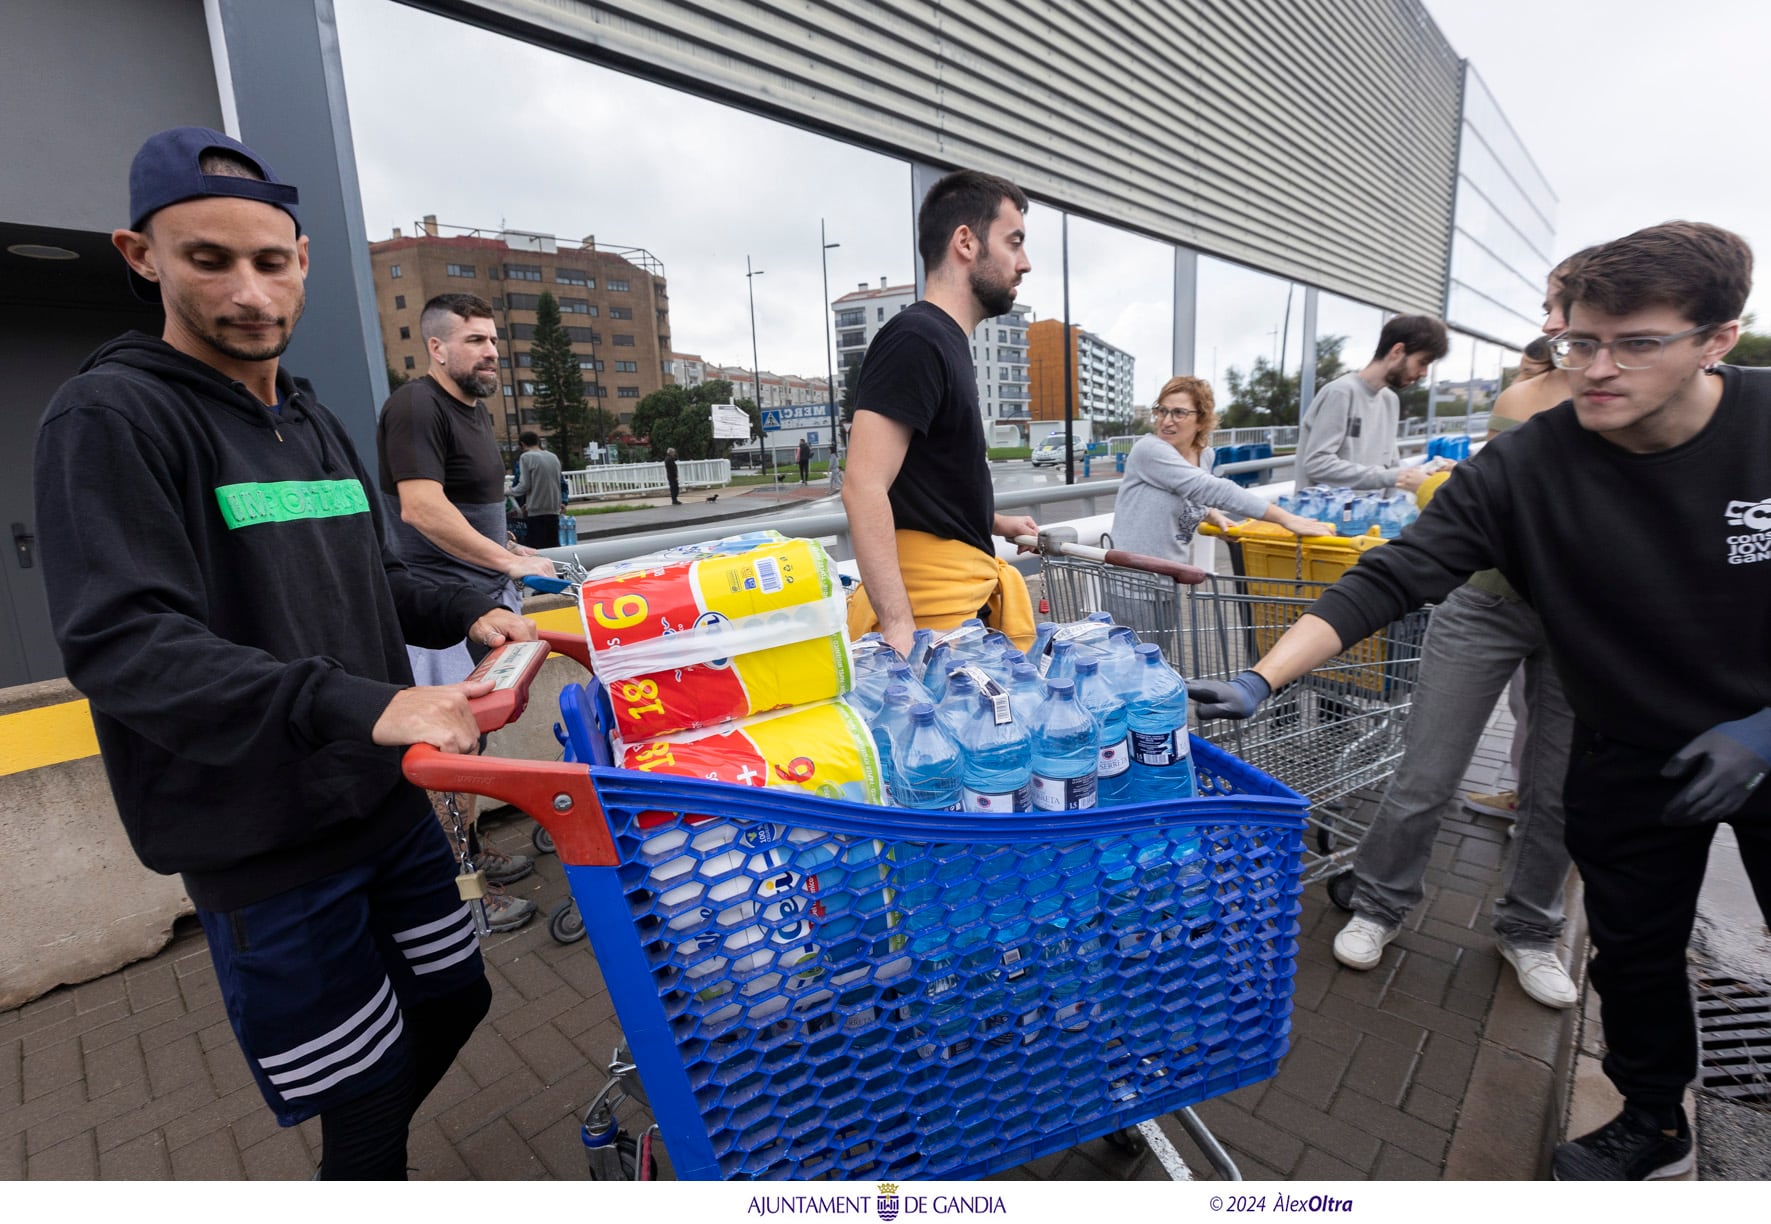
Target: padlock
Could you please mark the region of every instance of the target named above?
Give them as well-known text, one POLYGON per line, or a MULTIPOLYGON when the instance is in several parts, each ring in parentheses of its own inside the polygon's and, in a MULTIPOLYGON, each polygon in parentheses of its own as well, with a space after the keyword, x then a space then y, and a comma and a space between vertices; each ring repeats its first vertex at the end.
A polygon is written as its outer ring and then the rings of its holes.
POLYGON ((455 876, 460 899, 467 902, 483 899, 486 895, 486 872, 482 869, 469 872, 464 872, 455 876))

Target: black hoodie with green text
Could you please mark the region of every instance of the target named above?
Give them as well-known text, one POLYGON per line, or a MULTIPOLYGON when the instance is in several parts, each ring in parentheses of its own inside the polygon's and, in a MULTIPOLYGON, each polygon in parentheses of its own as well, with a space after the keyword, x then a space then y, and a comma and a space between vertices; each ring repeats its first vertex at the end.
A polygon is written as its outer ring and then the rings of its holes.
POLYGON ((373 486, 339 421, 317 401, 309 383, 278 370, 279 412, 215 369, 146 334, 129 333, 102 346, 58 392, 44 414, 36 444, 34 478, 41 555, 53 624, 71 683, 88 699, 115 802, 138 858, 156 872, 180 874, 199 909, 228 911, 328 875, 383 849, 429 812, 424 796, 400 777, 401 748, 374 746, 370 730, 397 691, 413 684, 404 644, 441 648, 457 643, 494 602, 465 586, 448 590, 406 570, 386 545, 369 491, 373 486))

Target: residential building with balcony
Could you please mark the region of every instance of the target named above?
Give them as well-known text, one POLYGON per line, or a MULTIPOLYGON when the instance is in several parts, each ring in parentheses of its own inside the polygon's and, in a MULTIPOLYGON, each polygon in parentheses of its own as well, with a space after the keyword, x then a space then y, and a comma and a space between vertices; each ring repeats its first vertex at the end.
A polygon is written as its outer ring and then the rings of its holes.
POLYGON ((443 292, 472 292, 490 301, 501 338, 503 387, 497 403, 488 402, 500 440, 511 451, 522 429, 546 432, 535 409, 536 386, 530 352, 541 292, 552 293, 579 361, 586 398, 626 424, 641 398, 672 381, 668 284, 662 262, 643 248, 599 246, 593 235, 576 244, 562 244, 552 235, 510 230, 492 231, 440 225, 428 214, 410 236, 396 229, 390 239, 369 244, 377 308, 388 368, 407 377, 421 376, 429 362, 418 319, 426 300, 443 292))

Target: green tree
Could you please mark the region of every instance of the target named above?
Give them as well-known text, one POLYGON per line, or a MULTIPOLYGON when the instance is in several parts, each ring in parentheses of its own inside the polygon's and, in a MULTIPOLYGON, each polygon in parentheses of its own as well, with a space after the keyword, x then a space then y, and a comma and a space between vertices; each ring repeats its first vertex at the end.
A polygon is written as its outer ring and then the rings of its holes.
POLYGON ((1738 341, 1724 358, 1727 363, 1743 366, 1771 366, 1771 334, 1752 330, 1756 323, 1756 315, 1749 313, 1743 317, 1738 341))
MULTIPOLYGON (((1280 374, 1264 356, 1257 356, 1246 376, 1239 367, 1230 367, 1224 374, 1228 400, 1220 405, 1220 426, 1224 428, 1264 425, 1296 425, 1301 408, 1301 377, 1280 374)), ((1316 347, 1316 385, 1317 390, 1347 370, 1341 357, 1347 338, 1339 335, 1317 336, 1316 347)))
POLYGON ((410 376, 388 364, 387 371, 389 390, 395 390, 409 381, 410 376))
POLYGON ((531 346, 531 357, 536 386, 535 408, 540 421, 553 435, 554 449, 568 468, 581 463, 584 445, 593 435, 577 356, 572 350, 570 337, 562 324, 557 302, 549 292, 543 290, 536 305, 537 320, 531 346))
POLYGON ((675 448, 680 459, 722 458, 728 456, 735 441, 712 438, 711 409, 713 404, 734 403, 750 416, 753 433, 760 433, 760 412, 752 399, 732 397, 733 386, 728 380, 715 380, 690 387, 668 386, 650 394, 641 400, 633 415, 631 427, 636 437, 647 441, 652 459, 662 459, 666 448, 675 448))

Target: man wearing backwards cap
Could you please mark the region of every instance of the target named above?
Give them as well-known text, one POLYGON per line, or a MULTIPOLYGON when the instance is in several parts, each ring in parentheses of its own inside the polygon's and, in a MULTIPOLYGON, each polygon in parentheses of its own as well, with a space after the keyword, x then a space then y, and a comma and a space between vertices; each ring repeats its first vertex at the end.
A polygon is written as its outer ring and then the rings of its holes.
POLYGON ((453 858, 421 792, 400 777, 401 750, 415 742, 466 752, 478 738, 467 700, 490 690, 486 682, 414 688, 404 646, 534 639, 534 626, 466 586, 445 588, 408 572, 387 549, 367 491, 373 487, 339 421, 278 362, 302 313, 309 246, 296 215, 297 193, 246 147, 215 131, 185 126, 149 138, 130 167, 131 225, 112 234, 139 294, 166 307, 162 337, 130 332, 102 346, 50 402, 37 439, 34 475, 48 598, 70 680, 87 696, 116 804, 139 859, 159 873, 180 873, 206 932, 231 1023, 261 1090, 283 1126, 322 1118, 322 1178, 404 1177, 409 1120, 489 1007, 490 996, 470 915, 452 885, 453 858))

